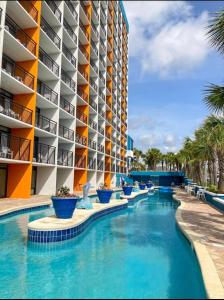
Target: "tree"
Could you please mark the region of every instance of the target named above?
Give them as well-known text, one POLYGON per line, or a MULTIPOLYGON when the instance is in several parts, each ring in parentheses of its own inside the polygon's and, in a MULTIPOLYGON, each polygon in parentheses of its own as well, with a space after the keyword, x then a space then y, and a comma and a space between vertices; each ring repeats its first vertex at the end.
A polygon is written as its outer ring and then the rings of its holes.
POLYGON ((214 84, 210 84, 205 90, 205 94, 204 101, 210 110, 211 110, 216 113, 224 113, 224 88, 223 86, 219 86, 214 84))
POLYGON ((157 170, 156 169, 157 164, 161 161, 162 157, 162 154, 160 150, 156 148, 152 148, 148 150, 145 155, 144 159, 146 166, 147 164, 149 168, 153 170, 157 170))
POLYGON ((216 48, 221 54, 224 54, 224 14, 224 10, 222 10, 219 12, 214 13, 211 19, 210 18, 210 23, 208 27, 208 31, 207 34, 210 40, 212 47, 216 48))

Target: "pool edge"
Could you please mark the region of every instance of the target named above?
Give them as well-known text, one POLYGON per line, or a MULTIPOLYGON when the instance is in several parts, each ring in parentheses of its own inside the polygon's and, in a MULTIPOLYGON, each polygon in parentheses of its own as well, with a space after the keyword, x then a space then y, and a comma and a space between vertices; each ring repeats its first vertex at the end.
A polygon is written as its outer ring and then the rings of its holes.
POLYGON ((177 209, 176 216, 175 216, 177 224, 181 231, 190 242, 196 254, 197 259, 199 264, 206 292, 208 299, 224 299, 224 288, 222 284, 214 263, 205 245, 198 240, 193 237, 192 231, 189 227, 184 221, 182 215, 182 211, 186 205, 175 193, 173 196, 174 200, 179 202, 180 205, 177 209))

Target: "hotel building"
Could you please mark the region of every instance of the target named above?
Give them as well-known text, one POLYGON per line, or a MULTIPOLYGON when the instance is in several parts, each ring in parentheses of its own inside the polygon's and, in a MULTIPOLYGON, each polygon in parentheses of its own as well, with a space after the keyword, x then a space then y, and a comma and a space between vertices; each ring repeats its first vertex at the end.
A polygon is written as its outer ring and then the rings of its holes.
POLYGON ((32 194, 43 195, 53 195, 59 187, 67 185, 72 191, 80 191, 83 184, 89 181, 94 188, 103 182, 112 187, 116 185, 116 174, 126 174, 127 115, 128 71, 128 24, 122 1, 0 1, 0 8, 0 170, 0 197, 17 198, 29 198, 32 194))

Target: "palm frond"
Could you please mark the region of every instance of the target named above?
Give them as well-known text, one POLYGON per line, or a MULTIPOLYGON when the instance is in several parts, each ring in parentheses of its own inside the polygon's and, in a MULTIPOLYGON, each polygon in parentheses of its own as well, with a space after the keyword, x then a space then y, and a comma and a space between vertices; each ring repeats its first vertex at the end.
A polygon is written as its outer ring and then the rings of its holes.
POLYGON ((222 10, 219 12, 213 13, 209 24, 207 34, 211 44, 214 47, 222 54, 224 54, 224 10, 222 10))
POLYGON ((207 86, 204 91, 205 93, 204 99, 203 99, 208 108, 216 113, 220 112, 224 112, 224 87, 222 86, 217 85, 213 84, 211 84, 207 86))

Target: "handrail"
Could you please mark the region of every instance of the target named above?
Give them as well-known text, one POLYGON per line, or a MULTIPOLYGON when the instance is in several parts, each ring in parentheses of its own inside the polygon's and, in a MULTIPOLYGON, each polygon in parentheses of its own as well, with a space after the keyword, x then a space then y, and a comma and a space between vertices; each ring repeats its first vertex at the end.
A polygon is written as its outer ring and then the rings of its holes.
POLYGON ((79 85, 77 89, 77 93, 84 101, 88 102, 89 98, 88 94, 83 91, 82 88, 81 89, 79 85))
POLYGON ((19 81, 26 85, 27 86, 32 89, 34 88, 34 76, 28 72, 20 66, 19 66, 10 58, 7 55, 3 54, 2 64, 2 68, 5 72, 9 74, 19 81))
POLYGON ((17 24, 6 14, 5 23, 5 29, 12 35, 25 47, 33 54, 36 55, 36 42, 17 24))
POLYGON ((89 125, 92 129, 97 130, 97 124, 94 120, 90 119, 89 120, 89 125))
POLYGON ((75 158, 75 167, 80 168, 85 168, 86 166, 86 156, 84 155, 76 155, 75 158))
POLYGON ((89 138, 88 142, 88 146, 93 149, 96 150, 96 142, 93 140, 89 138))
POLYGON ((64 110, 70 114, 74 116, 75 114, 75 106, 74 106, 68 101, 63 97, 61 95, 60 100, 60 107, 64 110))
POLYGON ((59 76, 59 66, 56 62, 55 64, 54 58, 53 60, 40 46, 39 48, 39 57, 40 61, 48 67, 55 75, 59 76))
POLYGON ((62 68, 61 71, 61 78, 74 92, 76 89, 76 84, 74 80, 72 79, 71 78, 62 68))
POLYGON ((82 53, 86 58, 88 60, 89 59, 89 55, 87 51, 83 45, 81 44, 79 44, 79 48, 82 53))
POLYGON ((70 2, 72 1, 65 1, 65 2, 70 10, 71 12, 74 16, 77 22, 78 18, 78 15, 72 3, 70 2))
POLYGON ((72 141, 74 140, 74 131, 64 126, 59 124, 59 136, 72 141))
POLYGON ((73 41, 77 44, 77 37, 75 33, 74 32, 74 31, 65 19, 64 17, 63 24, 65 29, 66 29, 68 33, 71 37, 73 41))
POLYGON ((31 1, 23 0, 19 0, 19 2, 21 5, 28 13, 37 23, 38 20, 38 11, 32 3, 31 1))
POLYGON ((82 29, 83 32, 87 39, 88 41, 89 39, 89 34, 86 29, 86 28, 81 21, 81 19, 79 23, 81 29, 82 29))
POLYGON ((92 99, 90 99, 89 102, 90 106, 96 111, 97 111, 97 103, 92 99))
POLYGON ((32 123, 32 110, 28 109, 21 105, 13 101, 8 97, 2 94, 0 94, 0 113, 13 118, 31 125, 32 123))
POLYGON ((87 137, 83 136, 79 135, 81 134, 76 133, 76 138, 75 139, 76 143, 78 143, 84 146, 87 146, 87 137))
POLYGON ((34 148, 33 161, 35 162, 49 164, 55 164, 55 157, 56 147, 41 143, 40 143, 37 141, 35 141, 34 144, 34 148))
POLYGON ((60 49, 61 44, 61 40, 54 30, 52 28, 43 17, 41 17, 41 21, 40 25, 42 29, 53 42, 54 42, 56 46, 60 49))
POLYGON ((57 106, 58 102, 58 94, 49 87, 43 82, 38 79, 37 82, 37 93, 38 93, 50 101, 56 104, 57 106))
POLYGON ((56 122, 38 113, 36 115, 35 122, 35 126, 43 130, 53 134, 56 134, 57 124, 56 122))
POLYGON ((90 158, 89 156, 88 161, 88 169, 94 170, 96 167, 96 159, 94 158, 90 158))
POLYGON ((45 0, 48 5, 51 9, 56 17, 59 21, 60 22, 61 22, 61 18, 62 14, 60 10, 56 4, 55 1, 49 0, 51 1, 45 0))
POLYGON ((73 54, 71 52, 65 45, 63 42, 62 47, 62 51, 66 58, 76 67, 77 61, 73 54))
POLYGON ((76 116, 81 122, 82 120, 82 122, 87 124, 88 116, 77 107, 77 112, 76 116))
POLYGON ((66 150, 62 149, 58 149, 58 161, 57 159, 58 165, 68 166, 73 167, 73 152, 71 151, 66 150))

